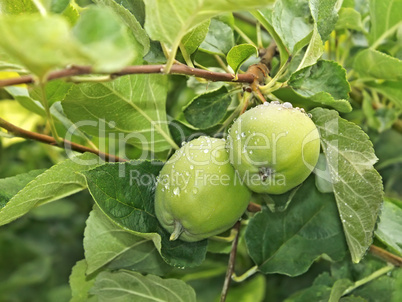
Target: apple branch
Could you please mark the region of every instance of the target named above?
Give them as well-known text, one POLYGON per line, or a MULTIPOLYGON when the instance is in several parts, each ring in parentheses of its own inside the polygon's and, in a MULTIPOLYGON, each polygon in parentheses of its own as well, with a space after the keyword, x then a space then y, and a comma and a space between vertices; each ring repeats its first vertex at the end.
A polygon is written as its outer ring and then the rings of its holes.
POLYGON ((228 267, 225 278, 224 284, 222 290, 220 301, 221 302, 225 302, 229 288, 230 283, 232 275, 234 271, 235 261, 240 232, 240 221, 238 221, 233 228, 236 232, 235 238, 232 244, 231 252, 230 253, 228 267))
MULTIPOLYGON (((180 64, 174 64, 170 70, 169 74, 184 75, 194 76, 197 77, 212 81, 224 81, 228 82, 251 83, 254 81, 255 76, 249 73, 239 74, 236 79, 235 74, 227 73, 215 72, 180 64)), ((128 66, 117 72, 109 74, 110 79, 121 76, 133 74, 157 74, 159 73, 164 74, 165 65, 136 65, 134 66, 128 66)), ((56 79, 65 78, 82 75, 96 73, 91 66, 72 66, 72 67, 56 71, 50 72, 46 80, 48 81, 56 79)), ((35 77, 31 75, 23 75, 25 76, 0 80, 0 88, 3 87, 21 84, 28 84, 35 83, 35 77)))
POLYGON ((61 143, 59 145, 53 137, 46 135, 34 132, 29 131, 16 126, 12 124, 1 118, 0 119, 0 127, 6 130, 13 135, 17 137, 20 137, 37 141, 65 149, 70 149, 81 153, 88 152, 93 153, 97 155, 103 159, 107 161, 114 162, 122 162, 126 161, 125 159, 106 153, 96 150, 90 148, 67 140, 61 139, 61 143))

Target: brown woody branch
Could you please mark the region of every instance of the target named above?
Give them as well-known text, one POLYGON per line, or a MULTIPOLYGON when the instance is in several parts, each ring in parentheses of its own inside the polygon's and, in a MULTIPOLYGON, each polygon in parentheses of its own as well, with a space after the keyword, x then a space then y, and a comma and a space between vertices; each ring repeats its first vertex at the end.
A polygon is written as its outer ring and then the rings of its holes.
POLYGON ((401 267, 402 265, 402 258, 387 251, 377 246, 373 245, 371 245, 369 249, 370 252, 374 255, 394 265, 394 266, 401 267))
MULTIPOLYGON (((227 73, 215 72, 197 68, 193 68, 186 65, 176 64, 172 66, 169 74, 188 75, 203 78, 212 81, 224 81, 229 82, 252 83, 254 80, 254 75, 246 73, 244 74, 238 74, 236 79, 235 74, 227 73)), ((117 72, 110 74, 111 79, 121 76, 132 74, 152 74, 159 73, 163 74, 165 65, 136 65, 134 66, 128 66, 117 72)), ((72 66, 72 67, 49 73, 47 80, 48 81, 56 79, 94 73, 92 66, 72 66)), ((21 84, 30 84, 35 82, 35 77, 31 75, 25 75, 20 77, 0 80, 0 88, 3 87, 21 84)))
POLYGON ((0 119, 0 127, 6 129, 10 133, 17 137, 20 137, 37 141, 65 149, 70 149, 81 153, 88 152, 93 153, 97 155, 103 159, 107 161, 114 162, 122 162, 126 160, 113 155, 96 150, 90 148, 67 140, 62 139, 62 144, 58 144, 54 138, 50 136, 38 133, 29 131, 16 126, 8 122, 1 118, 0 119))
POLYGON ((229 288, 230 283, 232 275, 234 271, 236 254, 237 254, 237 249, 239 238, 240 232, 240 228, 241 224, 239 220, 233 228, 236 232, 235 238, 232 244, 232 246, 229 258, 228 267, 225 278, 224 284, 222 290, 220 301, 221 302, 225 302, 229 288))

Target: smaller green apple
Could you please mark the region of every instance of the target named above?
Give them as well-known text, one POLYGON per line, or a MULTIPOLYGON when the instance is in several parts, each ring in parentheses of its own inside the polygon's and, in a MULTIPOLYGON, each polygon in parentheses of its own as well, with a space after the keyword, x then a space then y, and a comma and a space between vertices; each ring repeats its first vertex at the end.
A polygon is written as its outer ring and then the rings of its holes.
POLYGON ((294 108, 290 103, 268 102, 248 110, 235 121, 229 131, 227 148, 230 153, 230 160, 232 164, 239 173, 242 179, 252 191, 259 193, 282 194, 302 183, 309 175, 317 163, 320 151, 320 142, 318 130, 308 115, 301 108, 294 108))

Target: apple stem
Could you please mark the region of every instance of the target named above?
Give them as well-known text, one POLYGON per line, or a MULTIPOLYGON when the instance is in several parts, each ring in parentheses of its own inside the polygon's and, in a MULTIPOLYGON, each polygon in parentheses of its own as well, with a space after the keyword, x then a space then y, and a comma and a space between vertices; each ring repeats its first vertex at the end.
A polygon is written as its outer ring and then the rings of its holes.
POLYGON ((171 235, 169 240, 172 241, 177 240, 184 230, 182 225, 179 221, 175 221, 174 224, 174 229, 172 234, 171 235))

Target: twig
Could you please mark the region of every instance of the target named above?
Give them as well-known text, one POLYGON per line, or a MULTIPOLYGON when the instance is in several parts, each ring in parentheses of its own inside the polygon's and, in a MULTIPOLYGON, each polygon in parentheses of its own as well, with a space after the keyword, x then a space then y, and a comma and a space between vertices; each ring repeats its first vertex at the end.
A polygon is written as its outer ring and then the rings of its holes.
POLYGON ((240 229, 240 221, 238 221, 235 225, 233 229, 237 232, 235 236, 235 238, 232 244, 232 246, 229 258, 228 267, 225 278, 224 284, 222 289, 220 302, 225 302, 229 288, 230 283, 232 275, 234 271, 235 261, 237 251, 237 247, 239 239, 240 229))
MULTIPOLYGON (((228 73, 215 72, 186 66, 187 65, 174 64, 169 73, 172 74, 196 76, 202 78, 213 81, 224 81, 231 82, 252 83, 254 80, 254 75, 246 73, 244 74, 239 74, 236 79, 234 74, 228 73)), ((110 74, 110 78, 112 79, 116 77, 132 74, 148 74, 163 73, 165 65, 136 65, 134 66, 128 66, 117 72, 110 74)), ((72 67, 49 73, 47 80, 48 81, 61 78, 67 78, 73 76, 95 73, 91 66, 72 66, 72 67)), ((35 78, 31 75, 26 75, 16 78, 12 78, 0 80, 0 87, 10 86, 14 85, 35 83, 35 78)), ((105 73, 96 73, 100 75, 105 73)))
POLYGON ((250 202, 247 209, 250 212, 258 212, 262 210, 262 209, 261 205, 251 202, 250 202))
POLYGON ((369 249, 370 252, 374 255, 394 265, 394 266, 401 267, 402 265, 402 258, 387 251, 377 246, 373 245, 371 245, 369 249))
POLYGON ((37 141, 61 148, 74 150, 82 153, 87 152, 93 153, 106 160, 112 162, 123 162, 128 160, 126 160, 113 155, 96 150, 90 148, 85 146, 62 139, 61 144, 58 144, 56 140, 53 137, 42 134, 37 133, 22 129, 8 122, 1 118, 0 119, 0 127, 6 129, 10 133, 11 133, 15 136, 33 140, 37 141))

